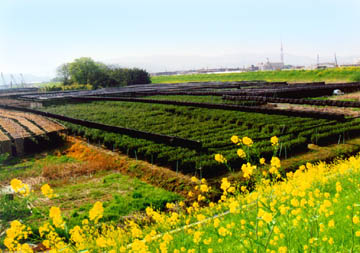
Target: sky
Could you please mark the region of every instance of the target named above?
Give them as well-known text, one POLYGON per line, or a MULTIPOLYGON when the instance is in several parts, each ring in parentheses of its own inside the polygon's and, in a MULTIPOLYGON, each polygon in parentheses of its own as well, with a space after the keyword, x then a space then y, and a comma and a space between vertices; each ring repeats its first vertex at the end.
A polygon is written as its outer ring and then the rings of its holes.
POLYGON ((350 62, 360 56, 360 0, 304 0, 300 1, 286 0, 259 0, 255 1, 231 0, 214 1, 210 0, 130 0, 0 0, 0 72, 9 73, 22 73, 47 76, 54 76, 56 67, 66 62, 70 62, 77 58, 86 56, 107 63, 115 63, 125 67, 137 66, 146 69, 150 72, 209 67, 231 67, 255 64, 268 58, 272 61, 280 61, 280 42, 284 43, 285 63, 296 64, 308 64, 315 63, 317 53, 323 61, 332 59, 335 52, 340 62, 350 62))

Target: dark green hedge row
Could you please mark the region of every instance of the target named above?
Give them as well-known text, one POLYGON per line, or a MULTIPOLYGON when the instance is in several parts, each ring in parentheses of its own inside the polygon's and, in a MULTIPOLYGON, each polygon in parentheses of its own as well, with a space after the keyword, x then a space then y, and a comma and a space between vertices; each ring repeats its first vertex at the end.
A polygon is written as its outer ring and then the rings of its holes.
POLYGON ((321 119, 314 119, 261 114, 219 110, 212 110, 181 106, 144 104, 140 103, 120 102, 92 102, 49 107, 44 110, 67 116, 112 125, 136 129, 156 133, 170 135, 193 140, 201 141, 208 152, 199 152, 185 148, 168 146, 141 139, 137 139, 122 135, 104 132, 66 123, 65 124, 72 132, 81 135, 94 142, 104 144, 111 149, 118 149, 131 156, 150 161, 157 164, 169 166, 184 172, 193 172, 201 167, 203 175, 215 175, 224 169, 223 165, 217 163, 214 159, 214 154, 221 153, 228 158, 229 162, 237 169, 243 161, 237 157, 236 152, 237 147, 230 142, 231 135, 246 136, 254 139, 254 147, 265 157, 269 158, 272 154, 272 150, 269 140, 272 135, 280 136, 282 147, 281 156, 289 156, 302 150, 311 142, 320 144, 328 142, 336 142, 345 133, 355 135, 360 129, 358 120, 343 122, 338 122, 321 119))

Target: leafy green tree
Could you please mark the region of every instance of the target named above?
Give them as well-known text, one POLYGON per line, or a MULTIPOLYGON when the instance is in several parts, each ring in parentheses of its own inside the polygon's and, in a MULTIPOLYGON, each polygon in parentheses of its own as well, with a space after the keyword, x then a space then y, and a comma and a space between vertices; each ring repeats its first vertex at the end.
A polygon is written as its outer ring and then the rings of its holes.
POLYGON ((121 68, 115 65, 106 65, 100 62, 96 62, 88 57, 83 57, 74 60, 73 62, 64 64, 58 67, 57 72, 58 78, 62 81, 64 85, 71 84, 75 83, 76 84, 84 85, 89 84, 95 88, 123 86, 137 84, 142 84, 151 83, 150 74, 144 70, 135 68, 131 69, 121 68))
POLYGON ((71 84, 70 78, 69 63, 64 63, 58 67, 56 71, 57 73, 56 82, 57 80, 61 82, 65 85, 71 84))
POLYGON ((69 64, 69 71, 72 81, 79 84, 95 84, 93 83, 97 81, 97 75, 101 74, 102 68, 104 64, 100 63, 96 63, 95 61, 88 57, 84 57, 76 59, 75 58, 74 62, 70 63, 69 64))

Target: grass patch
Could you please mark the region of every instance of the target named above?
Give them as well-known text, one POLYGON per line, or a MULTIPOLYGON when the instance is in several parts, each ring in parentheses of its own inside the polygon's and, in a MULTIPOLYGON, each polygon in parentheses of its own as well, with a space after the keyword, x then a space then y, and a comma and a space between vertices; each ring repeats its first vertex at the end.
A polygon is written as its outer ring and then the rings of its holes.
POLYGON ((76 162, 77 160, 73 158, 63 155, 59 156, 52 154, 43 154, 35 156, 32 155, 19 158, 20 157, 12 157, 6 160, 0 167, 0 183, 11 180, 13 178, 19 178, 36 177, 42 175, 42 167, 58 164, 62 164, 72 162, 76 162))
MULTIPOLYGON (((182 199, 179 195, 150 185, 139 180, 140 179, 133 178, 117 173, 105 171, 101 171, 91 176, 85 176, 79 177, 72 181, 62 185, 62 181, 54 181, 50 182, 58 196, 50 201, 45 201, 40 198, 36 205, 44 207, 59 206, 63 211, 69 215, 69 224, 80 224, 82 219, 86 218, 93 204, 97 201, 102 201, 104 204, 104 221, 110 221, 117 222, 121 221, 123 217, 132 213, 145 210, 146 207, 151 206, 156 209, 163 209, 166 203, 176 201, 182 199)), ((38 217, 33 217, 35 221, 38 217)))
POLYGON ((204 82, 217 81, 221 82, 230 81, 249 81, 254 80, 277 81, 300 82, 316 82, 320 81, 333 82, 352 82, 360 80, 360 67, 342 67, 340 68, 317 70, 301 70, 267 71, 248 72, 221 74, 201 74, 185 75, 163 76, 153 76, 151 79, 153 83, 170 83, 193 82, 204 82))

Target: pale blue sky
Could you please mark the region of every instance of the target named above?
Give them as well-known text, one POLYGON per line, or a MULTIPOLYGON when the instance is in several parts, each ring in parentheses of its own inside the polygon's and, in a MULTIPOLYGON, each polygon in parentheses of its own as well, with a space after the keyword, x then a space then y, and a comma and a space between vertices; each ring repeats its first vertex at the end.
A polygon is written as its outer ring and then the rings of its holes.
POLYGON ((325 57, 332 57, 335 52, 345 60, 354 56, 360 56, 360 0, 304 0, 300 1, 280 0, 267 1, 263 0, 254 1, 230 0, 217 1, 207 0, 174 0, 134 0, 130 1, 116 0, 0 0, 0 72, 13 73, 29 73, 49 75, 53 74, 56 66, 82 56, 87 56, 100 61, 121 63, 124 67, 128 63, 132 66, 137 64, 151 71, 157 71, 174 68, 206 67, 206 57, 221 59, 221 66, 227 65, 227 58, 231 66, 237 63, 233 55, 239 55, 239 66, 250 62, 253 54, 255 64, 258 59, 269 57, 275 61, 279 60, 280 41, 283 40, 286 56, 299 56, 300 58, 288 57, 294 61, 302 61, 301 57, 316 58, 317 53, 325 57), (183 59, 178 66, 171 61, 179 57, 183 59), (197 57, 203 57, 197 63, 197 57))

